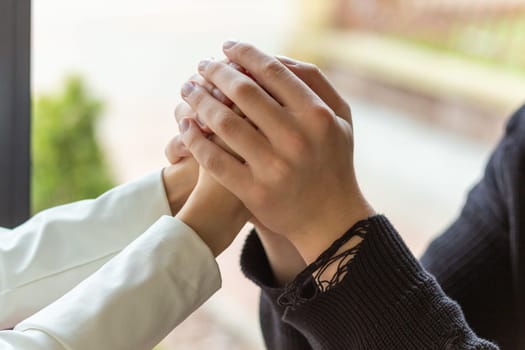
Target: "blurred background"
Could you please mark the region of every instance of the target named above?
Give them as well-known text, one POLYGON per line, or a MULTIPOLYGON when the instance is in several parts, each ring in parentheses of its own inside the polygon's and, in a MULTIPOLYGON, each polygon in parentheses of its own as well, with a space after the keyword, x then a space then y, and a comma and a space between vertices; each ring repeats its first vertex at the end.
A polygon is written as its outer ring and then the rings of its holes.
MULTIPOLYGON (((420 255, 429 241, 455 218, 469 189, 479 177, 491 149, 501 135, 506 118, 525 101, 525 1, 521 0, 271 0, 192 0, 124 0, 102 1, 33 0, 33 54, 32 58, 33 122, 33 212, 67 201, 96 196, 114 185, 128 181, 167 165, 163 154, 164 146, 178 131, 173 116, 182 83, 195 72, 198 61, 210 57, 221 58, 221 42, 231 38, 251 42, 270 53, 287 55, 318 64, 347 98, 353 110, 356 133, 356 168, 364 191, 377 211, 388 214, 415 254, 420 255)), ((263 348, 257 318, 258 290, 242 276, 237 262, 247 228, 220 258, 224 288, 159 345, 159 349, 239 349, 254 350, 263 348)))

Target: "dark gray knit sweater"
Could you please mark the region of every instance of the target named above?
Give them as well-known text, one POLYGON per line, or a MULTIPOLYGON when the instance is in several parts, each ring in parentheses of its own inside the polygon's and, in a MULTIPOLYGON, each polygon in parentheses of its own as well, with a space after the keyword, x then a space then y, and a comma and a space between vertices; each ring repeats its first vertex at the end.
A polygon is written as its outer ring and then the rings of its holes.
POLYGON ((515 114, 508 124, 506 133, 491 157, 482 180, 470 192, 464 208, 456 222, 430 245, 419 263, 412 255, 396 231, 384 216, 376 216, 358 223, 313 264, 284 289, 276 287, 272 271, 262 245, 254 231, 248 237, 241 258, 242 269, 248 277, 261 287, 260 320, 267 348, 273 350, 320 349, 524 349, 525 328, 517 315, 524 315, 525 273, 525 106, 515 114), (332 253, 357 232, 364 232, 364 240, 359 247, 357 255, 347 264, 345 277, 326 291, 320 291, 311 273, 325 263, 332 253))

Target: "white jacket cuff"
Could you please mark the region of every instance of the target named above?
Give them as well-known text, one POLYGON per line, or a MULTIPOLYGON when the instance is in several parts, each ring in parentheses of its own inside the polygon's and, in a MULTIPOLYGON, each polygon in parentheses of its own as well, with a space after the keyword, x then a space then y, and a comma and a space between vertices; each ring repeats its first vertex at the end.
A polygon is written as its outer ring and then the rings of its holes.
POLYGON ((58 298, 95 271, 146 230, 163 215, 171 215, 163 183, 161 170, 135 181, 115 188, 93 200, 86 200, 45 210, 14 230, 0 230, 0 329, 12 327, 17 323, 58 298))
POLYGON ((176 218, 164 216, 149 229, 99 270, 57 301, 18 325, 14 331, 39 330, 53 337, 55 341, 66 349, 80 350, 85 349, 151 349, 159 342, 178 324, 213 294, 220 287, 221 281, 218 267, 210 250, 193 230, 176 218))

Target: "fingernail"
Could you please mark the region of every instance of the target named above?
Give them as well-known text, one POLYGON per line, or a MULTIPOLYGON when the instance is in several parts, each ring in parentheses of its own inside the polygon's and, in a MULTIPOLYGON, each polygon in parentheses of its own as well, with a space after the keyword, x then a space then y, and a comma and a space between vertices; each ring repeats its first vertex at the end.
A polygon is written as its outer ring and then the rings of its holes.
POLYGON ((230 40, 226 41, 223 45, 223 49, 227 50, 231 48, 236 44, 239 42, 234 40, 233 40, 230 40))
POLYGON ((279 55, 277 56, 276 56, 279 60, 280 61, 284 64, 290 66, 297 65, 297 61, 294 60, 288 57, 279 55))
POLYGON ((208 59, 204 59, 206 60, 202 60, 198 65, 199 72, 200 71, 204 71, 208 65, 209 65, 211 61, 208 59))
POLYGON ((185 118, 180 122, 179 127, 181 133, 184 133, 189 129, 190 123, 189 119, 185 118))
POLYGON ((195 83, 193 82, 185 82, 181 90, 181 93, 183 97, 187 97, 188 96, 192 93, 195 88, 195 83))

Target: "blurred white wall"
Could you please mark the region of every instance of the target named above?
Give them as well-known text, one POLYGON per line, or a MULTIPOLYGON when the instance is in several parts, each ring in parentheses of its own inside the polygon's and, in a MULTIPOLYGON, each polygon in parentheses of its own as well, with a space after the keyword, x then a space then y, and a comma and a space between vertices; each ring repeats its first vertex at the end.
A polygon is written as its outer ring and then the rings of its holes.
POLYGON ((147 1, 131 0, 91 0, 87 1, 55 0, 33 0, 33 42, 32 81, 33 92, 37 94, 55 89, 66 74, 81 73, 96 93, 107 101, 106 118, 101 128, 102 139, 107 149, 118 181, 126 181, 164 164, 163 146, 177 130, 172 118, 174 108, 179 101, 180 86, 194 72, 199 61, 210 56, 221 57, 221 43, 230 38, 252 42, 270 53, 279 53, 288 38, 288 34, 295 22, 295 0, 269 0, 265 1, 245 0, 151 0, 147 1))

